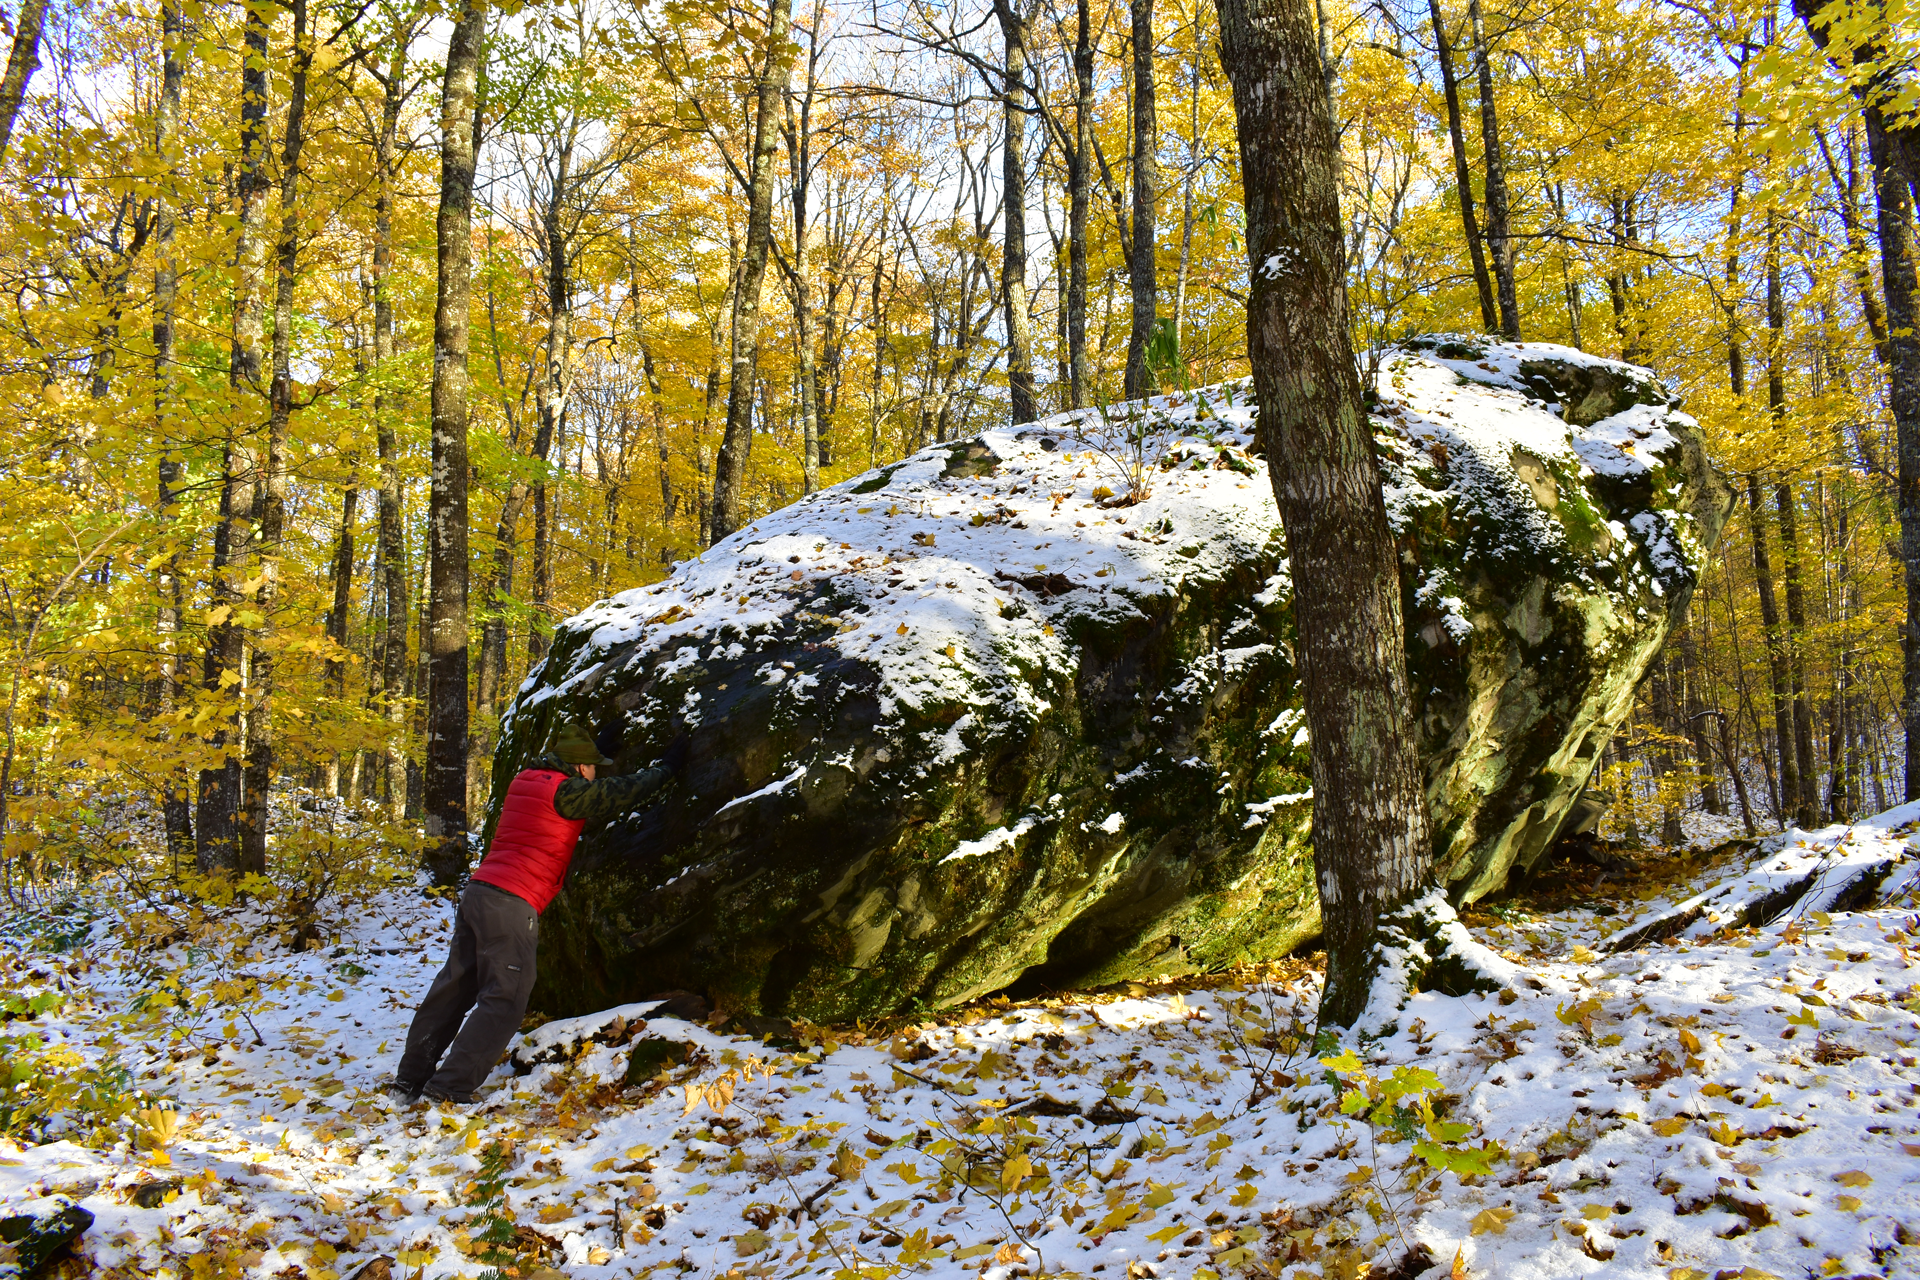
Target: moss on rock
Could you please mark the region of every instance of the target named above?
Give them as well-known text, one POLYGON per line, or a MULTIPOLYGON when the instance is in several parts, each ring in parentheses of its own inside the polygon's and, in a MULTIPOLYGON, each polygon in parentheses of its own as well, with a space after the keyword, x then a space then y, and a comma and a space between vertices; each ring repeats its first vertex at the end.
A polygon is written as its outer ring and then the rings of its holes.
MULTIPOLYGON (((1318 933, 1310 844, 1310 759, 1292 667, 1290 586, 1244 383, 1148 402, 1149 437, 1088 412, 938 447, 767 516, 654 587, 631 591, 569 620, 505 721, 494 794, 564 715, 625 725, 624 767, 641 767, 684 728, 694 737, 686 781, 656 807, 586 833, 566 888, 546 913, 537 1004, 555 1014, 602 1008, 676 987, 706 991, 727 1011, 838 1021, 951 1004, 1021 980, 1064 986, 1205 970, 1283 953, 1318 933), (1106 497, 1130 462, 1155 476, 1151 495, 1123 506, 1106 497)), ((1478 896, 1545 850, 1686 596, 1730 500, 1690 426, 1645 372, 1551 348, 1445 340, 1388 354, 1376 416, 1386 490, 1403 557, 1411 673, 1442 862, 1456 898, 1478 896)))

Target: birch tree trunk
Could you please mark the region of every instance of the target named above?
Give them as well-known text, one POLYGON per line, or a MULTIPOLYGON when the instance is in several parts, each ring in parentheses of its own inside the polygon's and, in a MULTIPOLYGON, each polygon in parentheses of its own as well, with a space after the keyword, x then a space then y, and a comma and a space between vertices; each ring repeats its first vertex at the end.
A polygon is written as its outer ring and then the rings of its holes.
POLYGON ((1314 12, 1307 0, 1219 0, 1223 63, 1232 82, 1239 127, 1250 273, 1247 332, 1261 427, 1287 540, 1293 582, 1299 676, 1313 745, 1314 851, 1329 961, 1321 1014, 1327 1024, 1352 1025, 1367 1005, 1384 917, 1411 903, 1431 876, 1431 837, 1406 675, 1398 572, 1351 340, 1338 193, 1341 162, 1322 72, 1314 12))
POLYGON ((428 533, 431 578, 424 816, 428 845, 424 860, 436 883, 451 887, 467 869, 468 621, 468 380, 472 205, 477 143, 478 78, 486 18, 486 0, 463 0, 449 43, 443 81, 441 113, 441 178, 437 224, 437 273, 431 413, 432 449, 428 533))

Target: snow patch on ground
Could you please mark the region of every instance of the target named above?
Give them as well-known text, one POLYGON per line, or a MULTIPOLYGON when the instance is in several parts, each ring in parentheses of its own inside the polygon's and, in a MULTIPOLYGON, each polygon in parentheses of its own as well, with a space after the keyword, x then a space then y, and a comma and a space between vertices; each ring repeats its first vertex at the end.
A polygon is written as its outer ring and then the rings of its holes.
POLYGON ((1906 844, 1920 807, 1849 826, 1770 840, 1715 885, 1683 884, 1637 917, 1507 914, 1449 943, 1488 949, 1481 964, 1512 967, 1504 994, 1407 996, 1390 1037, 1350 1046, 1377 1077, 1405 1065, 1435 1072, 1453 1118, 1505 1150, 1486 1176, 1434 1172, 1404 1140, 1343 1113, 1308 1045, 1317 982, 1300 962, 1197 986, 1147 985, 1025 1004, 985 1003, 913 1029, 806 1031, 803 1052, 663 1018, 642 1032, 689 1045, 693 1058, 653 1083, 625 1087, 626 1048, 589 1039, 648 1010, 639 1005, 538 1028, 526 1040, 557 1054, 523 1078, 497 1071, 477 1109, 398 1111, 377 1092, 449 938, 450 906, 396 889, 330 949, 293 954, 262 946, 248 969, 272 991, 252 1031, 130 1036, 124 1012, 161 969, 192 964, 187 950, 122 952, 98 925, 76 950, 51 953, 17 937, 0 956, 12 992, 66 991, 65 1007, 14 1023, 95 1062, 110 1052, 182 1117, 163 1161, 151 1150, 83 1145, 73 1133, 36 1146, 0 1145, 0 1213, 66 1196, 97 1215, 82 1247, 96 1266, 184 1278, 195 1255, 231 1257, 249 1280, 287 1271, 344 1277, 377 1255, 405 1256, 424 1278, 477 1274, 469 1196, 481 1154, 499 1140, 517 1144, 506 1193, 513 1218, 551 1246, 547 1261, 581 1280, 672 1272, 826 1275, 853 1263, 939 1277, 1005 1279, 1040 1266, 1085 1275, 1350 1275, 1357 1259, 1392 1263, 1403 1233, 1447 1267, 1457 1251, 1468 1274, 1528 1280, 1721 1274, 1920 1276, 1920 1156, 1920 920, 1909 906, 1836 913, 1815 907, 1736 934, 1701 932, 1607 956, 1607 941, 1652 914, 1824 862, 1890 860, 1895 887, 1916 863, 1906 844), (1016 1117, 1033 1126, 1035 1178, 1008 1195, 982 1132, 1016 1117))

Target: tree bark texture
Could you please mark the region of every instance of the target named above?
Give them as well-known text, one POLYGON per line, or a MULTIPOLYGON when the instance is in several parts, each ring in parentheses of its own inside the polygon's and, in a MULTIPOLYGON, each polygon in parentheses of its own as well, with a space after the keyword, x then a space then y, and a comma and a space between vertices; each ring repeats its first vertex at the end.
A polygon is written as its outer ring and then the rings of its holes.
POLYGON ((716 543, 741 527, 745 483, 752 442, 753 408, 759 339, 761 294, 770 247, 778 123, 790 77, 791 0, 770 0, 766 60, 757 89, 752 150, 747 175, 748 216, 745 243, 734 284, 726 425, 715 465, 712 513, 709 523, 709 540, 716 543))
MULTIPOLYGON (((183 475, 182 463, 174 448, 175 351, 178 293, 178 265, 175 259, 177 186, 180 154, 179 126, 186 57, 184 24, 177 0, 164 0, 162 7, 162 68, 155 114, 155 152, 164 167, 155 201, 153 313, 154 431, 162 450, 157 466, 156 511, 163 526, 171 525, 183 475)), ((181 660, 177 644, 184 598, 178 555, 171 552, 162 563, 157 582, 158 607, 156 625, 161 651, 154 708, 158 716, 175 711, 181 687, 181 660)), ((194 855, 192 780, 184 770, 168 777, 162 807, 168 849, 175 869, 190 864, 194 855)))
POLYGON ((393 310, 387 283, 393 260, 393 208, 397 176, 395 146, 405 91, 406 52, 413 33, 410 28, 394 40, 384 81, 381 126, 376 152, 378 170, 371 272, 373 291, 374 416, 380 468, 378 529, 384 635, 379 647, 378 674, 390 731, 385 764, 388 812, 397 822, 406 813, 407 759, 400 730, 407 713, 408 630, 410 614, 403 504, 404 498, 393 399, 385 387, 383 371, 394 354, 393 310))
POLYGON ((1155 205, 1158 180, 1153 18, 1153 0, 1130 0, 1134 87, 1133 100, 1132 234, 1128 249, 1132 311, 1124 394, 1130 400, 1152 395, 1157 387, 1147 359, 1157 313, 1156 228, 1155 205))
POLYGON ((281 161, 280 226, 275 249, 275 286, 271 376, 265 465, 255 492, 255 553, 258 569, 257 610, 261 618, 254 645, 249 692, 247 753, 244 766, 241 847, 242 872, 265 874, 270 795, 276 769, 272 704, 277 653, 273 633, 287 516, 287 458, 293 397, 291 379, 294 292, 298 267, 299 225, 299 172, 303 145, 309 71, 313 55, 305 0, 292 0, 294 53, 281 161))
POLYGON ((1288 543, 1298 639, 1297 664, 1313 746, 1314 850, 1328 956, 1328 981, 1320 1012, 1325 1022, 1349 1026, 1362 1013, 1370 992, 1378 919, 1413 899, 1431 876, 1431 837, 1406 675, 1398 572, 1351 340, 1338 195, 1341 162, 1324 81, 1313 8, 1304 0, 1219 0, 1223 62, 1233 83, 1246 205, 1250 279, 1247 331, 1261 426, 1288 543))
MULTIPOLYGON (((1780 645, 1785 666, 1792 732, 1791 749, 1795 764, 1794 785, 1785 788, 1783 803, 1795 823, 1808 830, 1817 825, 1818 768, 1814 753, 1810 713, 1805 684, 1805 665, 1801 647, 1806 621, 1796 509, 1790 485, 1784 478, 1776 477, 1774 495, 1780 530, 1782 583, 1785 596, 1785 625, 1780 631, 1780 645)), ((1769 416, 1777 426, 1784 426, 1786 414, 1785 365, 1786 316, 1780 256, 1780 219, 1775 209, 1767 210, 1765 252, 1769 416)), ((1783 760, 1789 746, 1782 744, 1783 760)))
POLYGON ((1804 650, 1807 620, 1795 498, 1790 485, 1781 480, 1775 484, 1775 503, 1780 522, 1782 553, 1782 580, 1786 609, 1785 645, 1791 696, 1794 752, 1799 765, 1798 789, 1792 799, 1795 823, 1810 830, 1820 825, 1819 770, 1814 747, 1811 709, 1807 689, 1804 650))
MULTIPOLYGON (((1900 112, 1899 86, 1878 34, 1855 47, 1835 47, 1821 0, 1793 0, 1793 7, 1813 40, 1846 76, 1863 64, 1870 73, 1856 85, 1872 168, 1888 338, 1886 345, 1890 407, 1897 427, 1897 500, 1906 591, 1902 707, 1905 736, 1904 800, 1920 799, 1920 328, 1920 276, 1915 271, 1920 242, 1915 226, 1915 203, 1920 197, 1920 127, 1900 112)), ((1834 16, 1844 16, 1847 11, 1836 6, 1834 16)))
POLYGON ((1197 22, 1194 33, 1195 49, 1193 63, 1190 69, 1191 83, 1189 133, 1192 148, 1183 181, 1181 236, 1172 319, 1175 353, 1182 352, 1193 235, 1196 221, 1195 188, 1201 164, 1201 71, 1204 60, 1205 31, 1197 22))
POLYGON ((1092 197, 1093 132, 1095 105, 1095 61, 1089 0, 1076 0, 1076 32, 1073 62, 1075 85, 1075 143, 1068 157, 1069 213, 1069 265, 1066 315, 1070 383, 1069 406, 1075 410, 1088 404, 1089 374, 1087 353, 1088 221, 1092 197))
POLYGON ((1016 0, 995 0, 995 10, 1003 34, 1006 61, 1002 99, 1004 129, 1002 189, 1003 247, 1001 270, 1001 297, 1007 341, 1007 361, 1011 423, 1032 422, 1038 414, 1032 363, 1032 338, 1027 285, 1028 260, 1026 239, 1027 167, 1025 143, 1029 110, 1026 19, 1017 11, 1016 0))
POLYGON ((1765 636, 1778 763, 1779 794, 1774 798, 1776 817, 1784 826, 1790 819, 1800 791, 1798 761, 1793 730, 1790 683, 1785 644, 1766 533, 1766 522, 1761 477, 1756 471, 1746 477, 1753 562, 1765 636))
MULTIPOLYGON (((793 223, 792 285, 797 363, 797 388, 802 428, 802 491, 809 494, 819 488, 821 459, 819 381, 814 349, 812 300, 809 275, 809 190, 811 175, 811 146, 812 68, 810 64, 806 90, 797 108, 791 95, 786 100, 787 138, 793 223)), ((814 26, 818 31, 821 15, 817 4, 814 26)))
POLYGON ((1902 174, 1885 126, 1876 109, 1865 112, 1870 156, 1872 160, 1888 333, 1889 402, 1896 425, 1898 506, 1906 595, 1902 707, 1905 733, 1904 800, 1920 799, 1920 326, 1920 276, 1915 259, 1920 253, 1920 233, 1916 233, 1914 192, 1902 174))
MULTIPOLYGON (((341 522, 332 565, 332 599, 325 632, 343 654, 347 648, 352 595, 351 590, 356 558, 355 524, 357 520, 359 489, 357 479, 351 479, 343 489, 341 522)), ((327 690, 336 698, 346 698, 347 663, 342 656, 333 656, 326 661, 327 690)))
MULTIPOLYGON (((203 672, 206 688, 231 704, 209 741, 229 754, 222 763, 202 771, 196 817, 198 865, 202 871, 240 872, 243 857, 241 832, 243 735, 240 712, 246 637, 232 613, 239 607, 232 566, 247 551, 257 481, 249 442, 238 421, 229 426, 211 568, 212 600, 218 621, 209 625, 203 672)), ((263 359, 265 242, 262 233, 265 211, 268 24, 265 7, 249 3, 244 22, 240 104, 240 150, 235 180, 237 211, 235 249, 236 282, 229 378, 236 418, 244 420, 250 397, 259 391, 263 359)))
POLYGON ((48 0, 24 0, 17 20, 4 78, 0 80, 0 162, 4 157, 23 102, 30 77, 39 64, 38 55, 48 0))
POLYGON ((1479 91, 1487 213, 1487 235, 1498 297, 1501 336, 1509 341, 1519 341, 1521 334, 1515 276, 1515 248, 1511 233, 1509 192, 1493 91, 1491 61, 1479 0, 1469 0, 1469 11, 1479 91))
POLYGON ((486 0, 464 0, 450 38, 443 81, 441 116, 441 182, 436 229, 438 249, 431 410, 431 484, 428 527, 430 567, 430 638, 424 803, 427 866, 437 884, 452 886, 467 869, 468 609, 468 379, 472 204, 477 141, 477 85, 486 18, 486 0))
POLYGON ((1484 331, 1491 333, 1501 330, 1475 206, 1471 169, 1464 139, 1459 90, 1446 23, 1438 0, 1429 0, 1429 8, 1435 39, 1437 60, 1443 87, 1463 231, 1473 271, 1484 331))

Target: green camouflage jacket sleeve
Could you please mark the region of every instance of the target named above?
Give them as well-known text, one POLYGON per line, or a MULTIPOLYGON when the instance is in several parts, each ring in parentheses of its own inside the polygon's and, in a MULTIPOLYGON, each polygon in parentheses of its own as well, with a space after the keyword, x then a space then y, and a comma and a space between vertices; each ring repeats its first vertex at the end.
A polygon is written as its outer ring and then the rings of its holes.
POLYGON ((648 769, 633 774, 598 778, 592 781, 574 776, 561 783, 554 795, 554 807, 562 817, 570 820, 596 822, 636 808, 666 785, 672 776, 666 769, 648 769))

